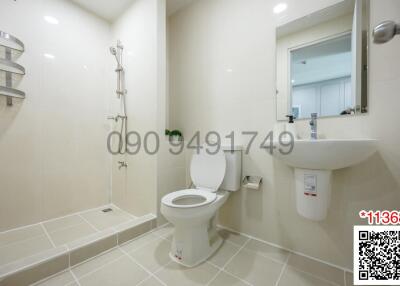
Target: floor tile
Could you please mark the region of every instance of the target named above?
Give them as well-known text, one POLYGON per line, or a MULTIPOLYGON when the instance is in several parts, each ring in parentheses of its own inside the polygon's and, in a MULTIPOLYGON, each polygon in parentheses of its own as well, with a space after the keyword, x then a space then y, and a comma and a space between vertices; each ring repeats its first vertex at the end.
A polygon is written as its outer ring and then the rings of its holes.
POLYGON ((240 248, 241 247, 237 245, 229 242, 228 241, 224 241, 221 247, 214 254, 209 260, 209 261, 217 266, 222 268, 237 252, 240 248))
POLYGON ((43 223, 43 224, 48 232, 53 232, 62 229, 81 224, 85 222, 80 216, 76 215, 66 217, 57 219, 46 222, 43 223))
POLYGON ((336 284, 322 280, 318 278, 307 273, 299 271, 294 268, 289 266, 285 270, 278 284, 278 286, 290 286, 294 285, 299 286, 335 286, 336 284))
POLYGON ((241 246, 248 240, 248 238, 242 235, 233 232, 227 231, 229 230, 220 229, 218 232, 223 239, 241 246))
POLYGON ((161 228, 154 231, 153 234, 169 240, 172 240, 172 236, 173 236, 174 229, 173 225, 170 224, 166 226, 161 228))
POLYGON ((11 243, 14 243, 32 238, 34 237, 46 235, 40 225, 33 225, 35 226, 30 226, 18 229, 0 233, 0 248, 11 243))
POLYGON ((267 257, 277 261, 280 262, 285 263, 289 255, 289 252, 272 246, 265 243, 261 242, 252 239, 245 245, 244 249, 252 251, 256 253, 267 257))
POLYGON ((226 267, 226 271, 233 274, 238 277, 256 286, 274 286, 281 272, 283 265, 272 260, 264 256, 259 255, 253 252, 243 249, 233 258, 233 259, 226 267))
POLYGON ((229 274, 225 272, 220 272, 217 276, 215 280, 214 280, 208 285, 213 286, 247 286, 252 284, 247 284, 229 274))
POLYGON ((49 235, 56 246, 58 246, 75 241, 76 240, 87 236, 97 232, 97 231, 87 223, 83 222, 84 223, 73 226, 65 228, 63 228, 53 232, 49 232, 49 235))
POLYGON ((155 240, 160 238, 150 233, 139 237, 121 246, 122 247, 120 248, 129 253, 133 252, 139 249, 154 240, 155 240))
POLYGON ((353 284, 353 273, 347 272, 346 271, 345 278, 346 284, 344 285, 348 286, 352 286, 353 284))
POLYGON ((103 230, 107 228, 116 226, 117 225, 128 221, 133 219, 130 215, 123 211, 116 208, 111 208, 114 210, 106 213, 101 210, 93 210, 81 214, 88 222, 99 230, 103 230))
POLYGON ((38 286, 64 286, 69 285, 67 286, 77 285, 75 282, 74 278, 69 270, 65 272, 61 273, 54 276, 44 281, 43 281, 33 285, 38 286))
POLYGON ((110 263, 124 256, 124 254, 121 250, 117 249, 115 249, 110 251, 92 259, 77 266, 73 268, 72 267, 72 272, 79 278, 91 272, 105 264, 110 263))
POLYGON ((81 286, 96 286, 101 285, 114 286, 131 286, 136 285, 150 275, 148 275, 142 268, 132 261, 129 257, 125 255, 115 261, 105 265, 95 271, 78 280, 81 286))
POLYGON ((172 243, 168 241, 163 239, 156 239, 136 251, 129 253, 134 259, 144 267, 151 272, 153 272, 157 270, 171 261, 169 255, 171 244, 172 243))
MULTIPOLYGON (((161 284, 158 280, 153 277, 151 277, 147 279, 139 284, 137 285, 140 286, 163 286, 163 284, 161 284)), ((178 286, 177 284, 176 286, 178 286)))
POLYGON ((47 236, 43 235, 41 236, 31 238, 33 239, 28 239, 13 243, 0 248, 0 265, 2 265, 36 254, 49 249, 52 249, 53 247, 47 236))
POLYGON ((312 274, 312 275, 332 282, 338 285, 344 285, 344 271, 333 267, 302 256, 294 254, 292 254, 288 261, 288 265, 301 271, 312 274))
POLYGON ((169 286, 177 286, 183 285, 188 286, 205 285, 217 274, 219 270, 215 267, 208 263, 204 263, 194 268, 187 268, 173 262, 171 262, 160 271, 156 273, 156 276, 162 281, 169 286))

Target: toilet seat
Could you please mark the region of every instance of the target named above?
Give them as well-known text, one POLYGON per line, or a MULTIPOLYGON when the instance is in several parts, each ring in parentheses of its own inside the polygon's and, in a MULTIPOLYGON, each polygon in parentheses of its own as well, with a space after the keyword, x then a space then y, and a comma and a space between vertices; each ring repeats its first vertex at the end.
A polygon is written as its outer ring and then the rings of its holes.
POLYGON ((163 204, 169 207, 185 209, 190 208, 194 208, 203 206, 208 205, 214 202, 217 197, 216 193, 205 190, 199 189, 188 189, 174 192, 167 195, 162 198, 162 204, 163 204), (197 203, 183 204, 179 204, 178 201, 186 199, 201 200, 197 203))

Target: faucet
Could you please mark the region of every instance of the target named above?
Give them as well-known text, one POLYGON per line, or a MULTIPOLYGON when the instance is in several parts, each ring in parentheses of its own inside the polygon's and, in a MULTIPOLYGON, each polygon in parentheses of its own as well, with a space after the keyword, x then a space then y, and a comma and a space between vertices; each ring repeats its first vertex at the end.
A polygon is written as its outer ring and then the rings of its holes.
POLYGON ((311 113, 311 119, 310 123, 311 131, 311 138, 312 140, 316 140, 318 139, 317 128, 317 118, 318 114, 316 113, 311 113))

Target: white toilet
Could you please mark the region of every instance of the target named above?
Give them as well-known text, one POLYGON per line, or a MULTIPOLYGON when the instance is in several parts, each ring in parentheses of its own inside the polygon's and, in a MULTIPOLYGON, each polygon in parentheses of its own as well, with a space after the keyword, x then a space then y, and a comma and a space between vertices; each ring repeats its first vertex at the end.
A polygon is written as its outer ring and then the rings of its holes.
POLYGON ((165 218, 174 225, 175 229, 170 255, 171 259, 187 267, 194 267, 206 260, 218 249, 222 242, 222 238, 218 234, 216 228, 216 214, 219 209, 227 200, 230 192, 239 190, 241 186, 241 147, 233 148, 229 147, 215 155, 209 155, 204 149, 198 154, 193 155, 190 167, 190 173, 195 189, 190 189, 173 192, 167 195, 162 198, 161 211, 165 218))

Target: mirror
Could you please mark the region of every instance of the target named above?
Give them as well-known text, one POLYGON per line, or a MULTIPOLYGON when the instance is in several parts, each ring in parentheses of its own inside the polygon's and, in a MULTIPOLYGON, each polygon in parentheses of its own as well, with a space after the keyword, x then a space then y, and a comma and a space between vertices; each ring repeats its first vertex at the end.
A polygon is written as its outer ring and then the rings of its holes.
POLYGON ((297 119, 307 119, 311 117, 311 113, 317 113, 319 117, 349 116, 368 112, 368 53, 369 29, 369 0, 347 0, 335 5, 277 27, 276 53, 277 91, 277 120, 287 120, 287 115, 292 115, 297 119))

